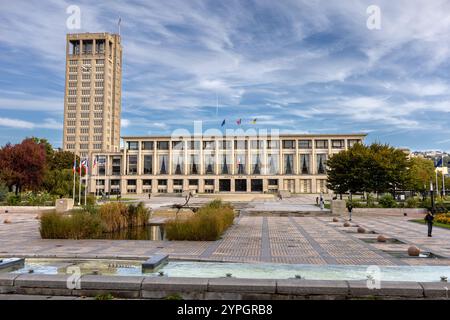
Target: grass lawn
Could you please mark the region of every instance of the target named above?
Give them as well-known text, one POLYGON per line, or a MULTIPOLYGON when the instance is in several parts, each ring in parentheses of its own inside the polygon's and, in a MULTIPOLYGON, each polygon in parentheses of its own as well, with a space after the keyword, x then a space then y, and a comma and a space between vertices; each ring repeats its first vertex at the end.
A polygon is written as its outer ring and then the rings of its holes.
MULTIPOLYGON (((447 229, 450 229, 450 225, 448 224, 441 223, 437 222, 434 222, 433 225, 433 227, 439 227, 447 229)), ((413 220, 409 220, 409 221, 417 223, 424 224, 425 226, 426 222, 423 220, 425 219, 415 219, 413 220)))

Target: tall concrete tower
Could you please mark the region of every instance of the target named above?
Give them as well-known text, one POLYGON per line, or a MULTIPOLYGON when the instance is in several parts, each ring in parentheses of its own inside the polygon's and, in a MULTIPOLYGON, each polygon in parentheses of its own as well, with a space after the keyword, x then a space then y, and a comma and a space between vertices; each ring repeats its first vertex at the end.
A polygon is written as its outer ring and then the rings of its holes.
POLYGON ((81 157, 86 157, 92 152, 112 152, 120 150, 120 130, 121 96, 122 54, 122 48, 119 35, 106 33, 80 33, 80 34, 67 34, 66 51, 66 78, 65 85, 64 118, 63 149, 74 152, 81 157))

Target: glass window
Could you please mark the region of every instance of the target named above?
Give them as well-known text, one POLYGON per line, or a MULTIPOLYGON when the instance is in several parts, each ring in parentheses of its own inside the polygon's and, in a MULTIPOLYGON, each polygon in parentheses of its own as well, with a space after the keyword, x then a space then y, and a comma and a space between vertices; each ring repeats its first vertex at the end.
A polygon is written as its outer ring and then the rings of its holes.
POLYGON ((128 174, 137 174, 137 155, 129 155, 128 158, 128 174))
POLYGON ((310 155, 308 154, 300 154, 300 164, 299 162, 300 168, 300 173, 303 174, 310 174, 310 155))
POLYGON ((294 172, 294 160, 293 162, 294 155, 290 154, 285 154, 284 157, 284 173, 287 174, 293 174, 294 172))
POLYGON ((277 154, 268 154, 268 173, 272 175, 275 175, 279 173, 279 155, 277 154))
POLYGON ((199 160, 199 156, 197 155, 190 155, 189 160, 189 174, 199 174, 199 165, 200 161, 199 160))
POLYGON ((203 141, 203 149, 206 150, 213 150, 215 149, 215 145, 214 141, 203 141))
POLYGON ((130 186, 136 186, 136 180, 134 179, 130 179, 128 180, 127 181, 127 185, 130 186))
POLYGON ((295 140, 283 140, 283 149, 295 149, 295 140))
POLYGON ((215 157, 214 154, 205 154, 204 161, 205 174, 214 174, 215 171, 214 168, 215 163, 214 158, 215 157))
POLYGON ((195 141, 191 140, 189 141, 188 141, 187 145, 189 150, 200 150, 200 141, 195 141))
POLYGON ((315 147, 319 149, 324 149, 328 148, 328 140, 316 140, 315 143, 316 146, 315 147))
POLYGON ((338 139, 340 140, 332 140, 332 148, 339 149, 341 149, 345 147, 344 140, 338 139))
POLYGON ((121 173, 121 157, 113 157, 112 162, 112 174, 115 175, 120 175, 121 173))
POLYGON ((181 179, 174 179, 173 181, 173 185, 176 186, 182 186, 183 184, 183 180, 181 179))
POLYGON ((277 140, 268 140, 267 143, 267 148, 270 149, 279 149, 279 141, 277 140))
POLYGON ((143 173, 146 174, 152 174, 152 166, 153 156, 149 155, 144 155, 144 164, 143 173))
POLYGON ((240 153, 236 154, 236 162, 235 160, 236 166, 236 171, 238 175, 246 174, 246 155, 243 153, 240 153))
POLYGON ((159 174, 167 174, 168 172, 168 164, 169 166, 168 159, 168 155, 160 155, 158 156, 159 168, 159 174))
POLYGON ((142 150, 153 150, 154 143, 152 142, 154 141, 145 141, 143 142, 142 143, 142 150))
POLYGON ((220 156, 220 173, 223 174, 231 174, 231 163, 232 163, 231 159, 232 159, 230 154, 225 153, 220 156))
POLYGON ((261 174, 261 158, 259 154, 253 154, 252 157, 251 170, 252 174, 257 175, 261 174))
POLYGON ((327 154, 318 154, 316 155, 317 161, 317 173, 320 174, 325 174, 326 172, 326 166, 327 154))
POLYGON ((198 179, 189 179, 189 185, 192 186, 198 186, 198 179))
POLYGON ((262 140, 253 140, 250 142, 251 148, 252 149, 263 149, 264 145, 264 141, 262 140))
POLYGON ((142 180, 143 182, 143 186, 151 186, 152 184, 152 180, 150 179, 146 179, 142 180))
POLYGON ((348 147, 352 147, 354 145, 358 143, 361 143, 361 140, 359 139, 349 139, 348 142, 348 147))
POLYGON ((212 179, 205 179, 204 182, 205 185, 212 186, 210 185, 214 186, 214 180, 212 179))
POLYGON ((184 145, 183 141, 172 141, 172 149, 175 150, 184 150, 184 145))
POLYGON ((224 141, 219 141, 219 149, 226 150, 231 150, 232 146, 232 141, 222 140, 224 141))
POLYGON ((167 186, 167 179, 158 179, 158 186, 167 186))
POLYGON ((268 185, 274 186, 272 185, 278 185, 278 179, 268 179, 268 185))
POLYGON ((312 140, 299 140, 298 143, 298 148, 303 149, 308 149, 312 148, 312 140))
POLYGON ((128 141, 127 144, 128 148, 126 149, 131 150, 138 150, 138 142, 136 141, 128 141))
POLYGON ((172 165, 172 173, 178 175, 184 174, 184 154, 182 153, 175 153, 173 154, 172 165))
POLYGON ((157 144, 157 149, 160 150, 169 150, 169 142, 167 141, 158 141, 157 144))
POLYGON ((246 150, 247 148, 247 141, 245 140, 235 140, 235 149, 242 150, 246 150))

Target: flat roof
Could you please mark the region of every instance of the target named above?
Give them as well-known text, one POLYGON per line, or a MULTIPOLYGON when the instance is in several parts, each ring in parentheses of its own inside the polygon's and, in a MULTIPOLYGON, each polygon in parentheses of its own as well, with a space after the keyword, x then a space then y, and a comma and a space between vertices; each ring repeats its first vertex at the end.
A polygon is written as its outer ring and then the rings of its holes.
MULTIPOLYGON (((288 137, 306 137, 310 138, 319 137, 366 137, 368 133, 351 133, 345 134, 341 133, 337 134, 309 134, 300 133, 296 134, 294 133, 290 133, 284 134, 280 133, 278 136, 283 138, 288 137)), ((121 136, 121 138, 125 140, 134 139, 154 139, 165 138, 163 139, 172 138, 178 138, 182 136, 160 135, 146 135, 144 136, 121 136)), ((226 138, 237 138, 258 137, 265 137, 265 135, 225 135, 225 134, 221 137, 226 138)), ((188 135, 183 137, 187 138, 192 137, 196 138, 207 137, 215 137, 215 135, 188 135)), ((267 134, 266 137, 270 138, 271 134, 267 134)))

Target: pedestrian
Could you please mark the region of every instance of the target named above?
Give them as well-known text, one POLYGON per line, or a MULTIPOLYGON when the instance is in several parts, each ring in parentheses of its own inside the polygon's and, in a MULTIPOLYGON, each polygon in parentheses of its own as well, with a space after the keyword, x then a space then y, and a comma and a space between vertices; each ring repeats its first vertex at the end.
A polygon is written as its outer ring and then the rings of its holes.
POLYGON ((324 208, 324 201, 322 197, 320 200, 320 209, 323 210, 324 208))
POLYGON ((316 197, 316 205, 319 205, 319 197, 316 197))
POLYGON ((280 191, 278 193, 278 198, 281 202, 282 198, 282 195, 280 191))
POLYGON ((149 192, 148 197, 148 199, 151 199, 151 192, 149 192))
POLYGON ((432 213, 429 211, 428 210, 427 214, 424 219, 425 219, 426 222, 428 227, 428 237, 432 237, 432 230, 434 217, 432 213))
POLYGON ((347 204, 347 208, 349 213, 349 221, 352 221, 352 213, 353 207, 351 203, 350 202, 347 204))

